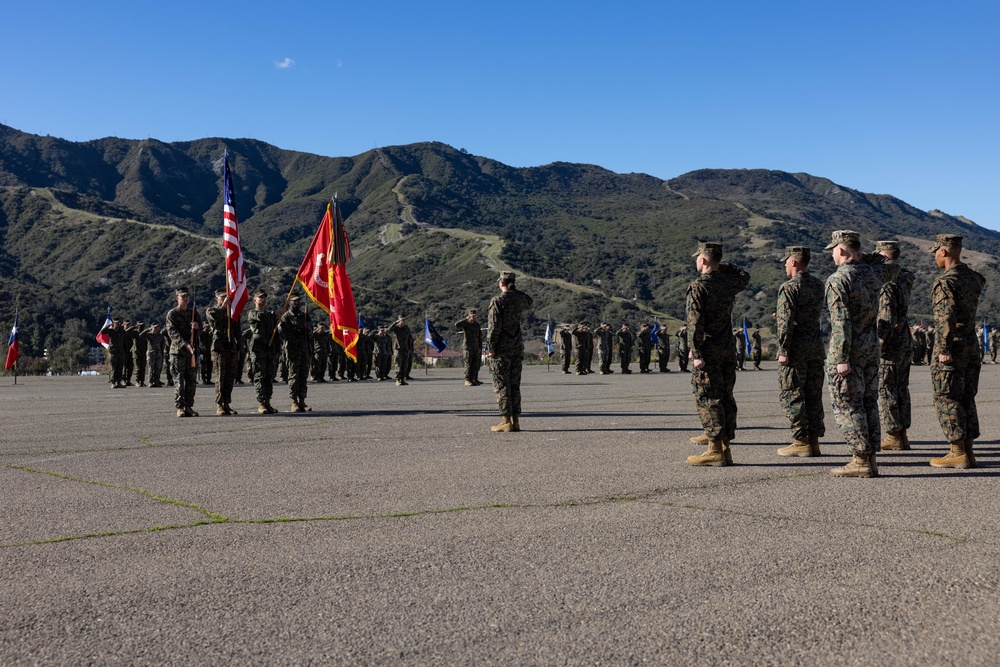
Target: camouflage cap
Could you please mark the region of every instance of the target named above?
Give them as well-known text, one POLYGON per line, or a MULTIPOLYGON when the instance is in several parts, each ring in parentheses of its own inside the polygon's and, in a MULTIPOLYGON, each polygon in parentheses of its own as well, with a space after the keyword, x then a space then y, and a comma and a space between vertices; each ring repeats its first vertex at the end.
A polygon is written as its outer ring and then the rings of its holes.
POLYGON ((477 313, 478 312, 476 308, 469 308, 467 314, 470 315, 476 315, 477 313))
POLYGON ((302 298, 298 295, 292 295, 289 299, 289 303, 300 302, 302 298))
POLYGON ((191 294, 190 293, 187 287, 183 286, 180 286, 176 288, 175 293, 177 296, 187 295, 191 294))
POLYGON ((930 250, 930 254, 936 252, 938 248, 942 247, 957 248, 962 248, 962 242, 964 237, 952 234, 937 234, 934 243, 930 250))
POLYGON ((696 252, 691 257, 696 257, 703 254, 722 254, 723 250, 723 244, 715 242, 699 242, 696 252))
POLYGON ((268 293, 262 288, 258 288, 253 295, 254 298, 267 297, 268 293))
POLYGON ((228 292, 226 288, 220 288, 215 291, 215 293, 214 293, 216 297, 224 297, 228 296, 228 292))
POLYGON ((516 273, 509 271, 500 271, 499 279, 505 282, 511 282, 515 281, 516 277, 516 273))
POLYGON ((882 240, 875 242, 875 251, 880 253, 886 251, 899 251, 899 242, 892 240, 882 240))
POLYGON ((832 242, 825 247, 826 250, 830 250, 841 244, 853 241, 859 243, 860 243, 860 235, 858 232, 850 230, 837 230, 832 233, 832 242))
POLYGON ((811 257, 811 251, 809 247, 801 246, 787 246, 781 259, 782 262, 786 261, 789 257, 796 256, 808 261, 811 257))

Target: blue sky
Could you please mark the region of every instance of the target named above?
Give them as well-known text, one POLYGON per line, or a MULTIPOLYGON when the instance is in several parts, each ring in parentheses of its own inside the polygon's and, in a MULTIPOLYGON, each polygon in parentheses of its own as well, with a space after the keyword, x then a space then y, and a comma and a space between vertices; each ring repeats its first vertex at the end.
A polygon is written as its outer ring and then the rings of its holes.
POLYGON ((698 2, 475 2, 227 2, 0 2, 5 33, 0 43, 0 122, 25 131, 81 141, 109 136, 177 141, 216 136, 257 138, 284 148, 333 156, 354 155, 378 146, 437 140, 518 167, 561 161, 592 163, 620 172, 642 172, 667 179, 698 168, 760 168, 807 172, 862 191, 895 195, 923 210, 937 208, 1000 230, 1000 210, 996 203, 1000 165, 1000 3, 994 2, 698 2))

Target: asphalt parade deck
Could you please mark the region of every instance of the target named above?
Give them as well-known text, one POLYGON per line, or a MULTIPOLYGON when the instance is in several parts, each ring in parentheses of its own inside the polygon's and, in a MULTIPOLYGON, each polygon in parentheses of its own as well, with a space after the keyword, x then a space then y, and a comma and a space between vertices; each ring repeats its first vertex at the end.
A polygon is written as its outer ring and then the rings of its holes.
POLYGON ((834 479, 826 471, 849 457, 829 410, 822 459, 781 459, 773 452, 789 441, 773 363, 738 375, 740 426, 730 468, 694 468, 684 458, 699 450, 686 439, 700 431, 687 374, 575 376, 537 366, 525 368, 522 433, 490 434, 497 417, 491 386, 465 387, 458 369, 418 370, 409 386, 370 382, 309 385, 310 414, 289 414, 285 385, 274 386, 279 415, 257 416, 252 386, 236 387, 233 417, 215 417, 212 388, 199 386, 194 420, 174 417, 171 388, 112 390, 104 377, 0 379, 0 664, 345 664, 526 665, 736 664, 829 665, 995 664, 1000 653, 1000 493, 999 366, 985 365, 978 398, 984 436, 976 443, 981 467, 966 471, 932 470, 926 461, 947 451, 932 407, 928 367, 913 368, 913 451, 881 454, 879 480, 834 479))

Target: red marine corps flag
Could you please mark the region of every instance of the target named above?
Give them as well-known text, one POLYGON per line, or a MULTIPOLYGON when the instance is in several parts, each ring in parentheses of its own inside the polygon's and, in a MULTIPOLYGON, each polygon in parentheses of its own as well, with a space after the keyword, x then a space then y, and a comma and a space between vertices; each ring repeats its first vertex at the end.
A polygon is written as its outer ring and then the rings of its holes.
POLYGON ((230 300, 230 312, 232 320, 238 321, 248 300, 247 279, 243 258, 234 201, 234 192, 227 152, 224 156, 224 210, 223 246, 226 253, 226 261, 227 293, 230 300))
POLYGON ((335 197, 326 212, 296 276, 296 280, 312 300, 330 316, 332 337, 352 360, 356 360, 355 348, 358 340, 358 321, 351 284, 346 269, 346 263, 350 256, 350 248, 338 201, 335 197))
POLYGON ((355 349, 358 339, 359 319, 356 310, 352 287, 346 268, 346 264, 351 255, 348 237, 338 202, 335 195, 332 205, 328 204, 326 217, 332 217, 332 260, 330 286, 331 308, 330 312, 332 336, 336 342, 342 346, 349 357, 356 361, 355 349))

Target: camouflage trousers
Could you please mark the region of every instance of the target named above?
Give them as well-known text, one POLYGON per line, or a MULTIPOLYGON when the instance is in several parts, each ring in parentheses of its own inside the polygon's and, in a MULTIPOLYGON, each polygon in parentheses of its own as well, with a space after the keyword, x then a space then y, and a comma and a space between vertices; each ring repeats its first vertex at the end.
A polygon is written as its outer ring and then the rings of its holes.
POLYGON ((569 372, 569 368, 571 364, 572 360, 572 352, 568 349, 564 349, 562 353, 562 370, 565 372, 569 372))
POLYGON ((256 353, 252 351, 250 355, 251 364, 254 370, 252 378, 255 388, 256 398, 259 404, 266 404, 270 402, 273 392, 273 380, 275 372, 275 359, 273 354, 269 353, 256 353))
POLYGON ((500 414, 509 415, 515 416, 521 414, 521 392, 520 388, 522 374, 523 352, 509 355, 492 357, 493 388, 497 398, 500 414))
POLYGON ((481 350, 469 350, 467 349, 463 351, 463 358, 465 370, 465 379, 468 381, 478 382, 478 377, 482 362, 481 350))
POLYGON ((780 403, 790 423, 793 439, 807 442, 810 436, 821 437, 825 436, 824 410, 822 393, 824 378, 822 359, 814 361, 785 366, 779 365, 779 379, 780 403))
POLYGON ((396 360, 398 367, 396 378, 398 380, 403 380, 410 375, 412 364, 412 353, 408 350, 400 350, 396 349, 396 360))
POLYGON ((689 349, 678 349, 677 356, 678 366, 682 372, 687 372, 689 360, 688 356, 689 352, 689 349))
POLYGON ((191 356, 187 354, 171 354, 170 359, 175 385, 175 405, 176 409, 192 408, 196 391, 199 370, 197 364, 191 366, 191 356))
POLYGON ((931 369, 934 404, 943 432, 949 443, 965 440, 974 440, 980 436, 979 420, 975 398, 977 394, 981 367, 977 357, 973 357, 963 364, 961 359, 956 359, 952 365, 945 365, 935 360, 931 369))
POLYGON ((879 367, 878 384, 878 406, 880 423, 883 432, 897 434, 903 430, 909 429, 911 424, 911 408, 909 386, 910 367, 912 363, 912 358, 908 357, 900 361, 882 360, 879 367))
POLYGON ((706 365, 701 369, 693 369, 691 381, 697 409, 703 426, 705 435, 711 439, 734 439, 737 425, 737 405, 733 394, 736 378, 736 364, 734 360, 720 361, 706 359, 706 365))
POLYGON ((162 350, 150 350, 147 354, 148 379, 151 384, 158 384, 160 381, 160 376, 162 371, 163 361, 163 354, 162 350))
POLYGON ((610 367, 612 360, 612 356, 610 350, 605 351, 604 349, 598 347, 598 354, 599 368, 602 373, 606 373, 610 371, 610 367))
POLYGON ((309 370, 311 355, 308 350, 295 351, 289 350, 287 353, 287 364, 289 397, 293 402, 304 401, 307 395, 307 381, 309 370))
POLYGON ((651 355, 651 351, 640 347, 638 356, 639 358, 638 364, 641 372, 648 372, 650 369, 651 355))
POLYGON ((878 411, 878 364, 876 360, 868 364, 852 364, 851 371, 846 377, 839 376, 834 365, 826 368, 834 417, 844 436, 853 454, 868 454, 878 452, 880 448, 881 432, 878 411))
POLYGON ((215 400, 217 405, 228 405, 232 399, 232 391, 238 370, 239 352, 226 353, 212 352, 213 363, 217 371, 215 389, 215 400))
POLYGON ((146 353, 133 352, 133 364, 135 371, 136 381, 140 383, 145 383, 146 379, 146 370, 147 366, 146 361, 146 353))

